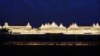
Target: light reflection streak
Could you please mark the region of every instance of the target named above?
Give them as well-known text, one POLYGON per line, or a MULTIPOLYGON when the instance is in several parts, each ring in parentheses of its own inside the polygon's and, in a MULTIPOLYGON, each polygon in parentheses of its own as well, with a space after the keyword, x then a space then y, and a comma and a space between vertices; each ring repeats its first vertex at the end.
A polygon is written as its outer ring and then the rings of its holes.
POLYGON ((8 42, 4 44, 7 45, 22 45, 23 47, 23 45, 36 46, 46 46, 44 45, 52 46, 56 46, 54 45, 59 46, 92 46, 99 45, 93 42, 8 42))

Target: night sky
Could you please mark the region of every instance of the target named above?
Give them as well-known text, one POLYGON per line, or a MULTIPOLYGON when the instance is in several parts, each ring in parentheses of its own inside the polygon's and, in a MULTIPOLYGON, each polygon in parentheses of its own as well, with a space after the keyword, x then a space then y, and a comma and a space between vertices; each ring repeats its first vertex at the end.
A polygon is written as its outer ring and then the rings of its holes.
POLYGON ((0 0, 0 24, 3 25, 5 21, 9 23, 11 25, 26 25, 28 21, 29 21, 32 26, 34 27, 38 27, 43 23, 55 21, 57 24, 62 23, 66 26, 67 26, 72 23, 75 22, 79 25, 92 25, 92 23, 94 23, 99 22, 100 24, 100 0, 0 0))

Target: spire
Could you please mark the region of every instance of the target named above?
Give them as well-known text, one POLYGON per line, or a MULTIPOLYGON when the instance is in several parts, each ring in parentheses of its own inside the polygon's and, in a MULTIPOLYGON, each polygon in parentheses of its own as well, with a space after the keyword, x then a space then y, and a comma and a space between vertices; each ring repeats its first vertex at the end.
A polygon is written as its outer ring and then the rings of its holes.
POLYGON ((4 26, 8 26, 8 24, 9 23, 5 22, 4 26))
POLYGON ((74 25, 75 26, 77 27, 78 26, 75 22, 74 25))
POLYGON ((26 26, 28 29, 31 29, 32 27, 29 22, 28 22, 26 26))
POLYGON ((62 22, 59 26, 59 27, 63 27, 62 22))
POLYGON ((53 21, 51 25, 51 26, 56 27, 58 27, 56 23, 53 21))
POLYGON ((43 24, 40 26, 43 27, 45 25, 43 24))
POLYGON ((43 24, 39 27, 42 28, 44 27, 44 24, 43 24))
POLYGON ((53 21, 51 25, 55 25, 57 24, 53 21))
POLYGON ((61 28, 65 28, 62 23, 58 26, 61 28))
POLYGON ((58 26, 60 27, 64 27, 62 23, 58 26))
POLYGON ((96 26, 94 22, 93 25, 94 28, 96 26))
POLYGON ((4 28, 8 28, 9 26, 7 22, 6 21, 3 27, 4 28))
POLYGON ((75 23, 71 23, 73 24, 69 26, 72 28, 77 28, 79 26, 75 23))
POLYGON ((99 24, 100 23, 96 23, 95 27, 100 27, 99 24))
POLYGON ((96 23, 96 26, 99 26, 99 23, 96 23))
POLYGON ((27 26, 30 26, 30 23, 28 21, 27 26))

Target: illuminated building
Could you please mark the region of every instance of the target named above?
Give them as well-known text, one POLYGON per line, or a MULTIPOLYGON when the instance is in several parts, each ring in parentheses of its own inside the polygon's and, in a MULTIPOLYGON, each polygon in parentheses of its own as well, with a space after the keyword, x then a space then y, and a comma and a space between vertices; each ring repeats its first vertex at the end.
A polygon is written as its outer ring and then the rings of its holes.
POLYGON ((75 23, 72 24, 68 27, 63 26, 62 22, 60 25, 58 25, 54 22, 53 21, 50 25, 50 23, 42 24, 39 28, 35 28, 31 26, 29 22, 28 21, 27 25, 23 26, 10 26, 6 21, 4 25, 5 26, 0 26, 0 29, 8 29, 9 31, 9 33, 14 34, 48 34, 46 33, 55 34, 60 34, 58 33, 67 34, 91 34, 89 35, 93 34, 97 35, 95 34, 100 34, 100 25, 97 23, 90 26, 79 26, 75 23))

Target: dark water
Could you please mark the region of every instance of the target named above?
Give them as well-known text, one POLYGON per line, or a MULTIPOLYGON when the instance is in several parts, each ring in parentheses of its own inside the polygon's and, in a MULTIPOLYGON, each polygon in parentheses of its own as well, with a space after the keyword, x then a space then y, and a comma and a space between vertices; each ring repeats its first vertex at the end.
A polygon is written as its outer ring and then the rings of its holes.
MULTIPOLYGON (((14 46, 8 45, 1 45, 0 48, 0 56, 100 56, 100 46, 54 46, 56 45, 52 46, 16 46, 12 45, 14 46)), ((12 35, 14 36, 10 35, 1 35, 0 38, 0 43, 2 44, 6 42, 13 41, 59 41, 57 42, 62 41, 70 41, 74 42, 74 41, 89 42, 95 42, 99 44, 100 44, 100 35, 33 35, 35 36, 31 35, 12 35)))
POLYGON ((9 46, 5 45, 7 46, 0 46, 1 47, 0 51, 1 49, 1 55, 0 56, 100 56, 100 47, 98 46, 9 46))

